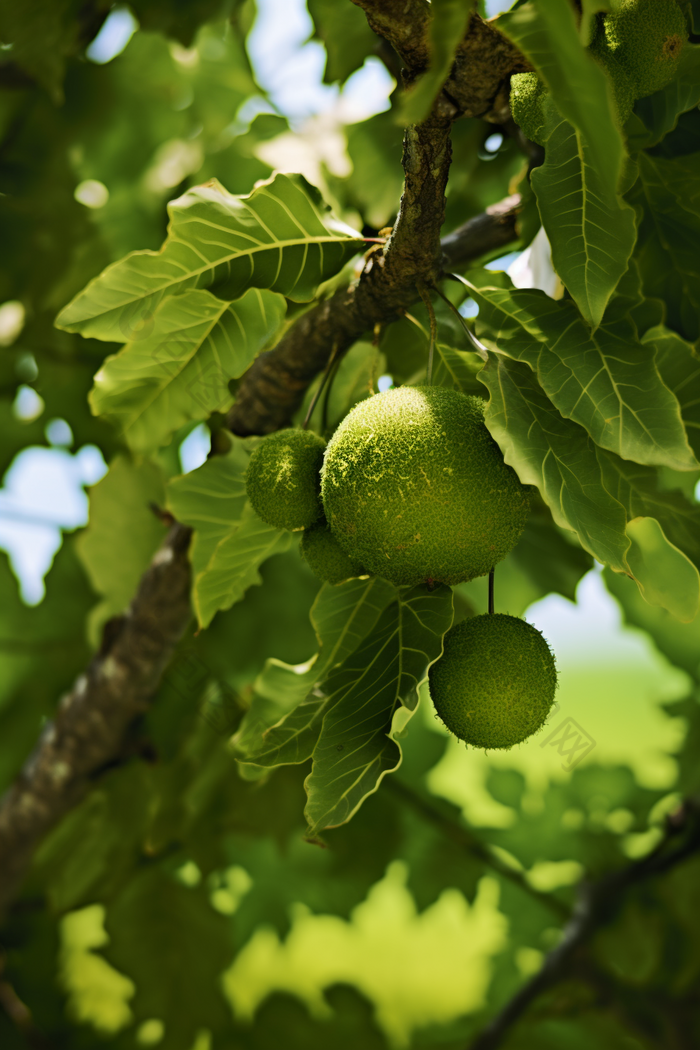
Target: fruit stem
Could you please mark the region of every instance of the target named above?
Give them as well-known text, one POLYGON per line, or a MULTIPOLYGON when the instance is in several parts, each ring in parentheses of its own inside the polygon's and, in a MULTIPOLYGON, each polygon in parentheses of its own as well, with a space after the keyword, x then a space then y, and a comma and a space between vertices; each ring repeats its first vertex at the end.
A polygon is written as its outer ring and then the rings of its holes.
POLYGON ((437 322, 429 291, 423 283, 419 282, 417 286, 418 292, 426 307, 429 316, 430 324, 430 337, 426 378, 427 385, 431 385, 432 379, 434 352, 437 336, 437 322))
POLYGON ((488 600, 488 613, 492 615, 495 611, 495 590, 494 586, 495 576, 495 568, 492 568, 489 573, 488 600))
MULTIPOLYGON (((488 350, 472 331, 466 321, 457 308, 441 290, 437 286, 433 286, 434 289, 456 316, 465 332, 475 351, 484 361, 488 361, 488 350)), ((455 275, 455 279, 462 280, 459 278, 455 275)), ((446 276, 451 277, 454 275, 447 275, 446 276)))
POLYGON ((331 373, 333 364, 335 364, 337 355, 337 345, 335 345, 328 360, 318 387, 312 399, 306 414, 302 427, 303 430, 307 430, 312 415, 331 373))

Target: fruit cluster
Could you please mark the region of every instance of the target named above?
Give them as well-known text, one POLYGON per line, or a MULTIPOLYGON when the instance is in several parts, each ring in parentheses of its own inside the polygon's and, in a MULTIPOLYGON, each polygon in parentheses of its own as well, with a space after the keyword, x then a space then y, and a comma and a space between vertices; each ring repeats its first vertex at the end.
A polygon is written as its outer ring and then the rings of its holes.
MULTIPOLYGON (((651 95, 666 86, 676 73, 683 47, 688 38, 688 31, 683 13, 675 0, 622 0, 611 13, 598 16, 590 50, 591 55, 604 68, 610 79, 620 125, 630 116, 636 100, 651 95)), ((534 72, 517 74, 511 78, 511 109, 513 118, 529 139, 542 145, 546 121, 545 104, 548 97, 547 87, 534 72)))
MULTIPOLYGON (((302 532, 301 551, 313 573, 334 586, 354 577, 378 575, 399 586, 458 584, 488 574, 513 548, 526 524, 530 497, 484 424, 482 400, 451 390, 428 386, 396 388, 359 403, 345 418, 328 444, 311 432, 292 428, 269 436, 252 452, 246 486, 252 507, 265 522, 277 527, 302 532)), ((546 642, 533 626, 515 617, 486 614, 459 624, 446 634, 444 655, 430 670, 430 689, 437 711, 448 728, 467 743, 486 748, 508 748, 542 727, 553 702, 556 680, 554 660, 546 642)))

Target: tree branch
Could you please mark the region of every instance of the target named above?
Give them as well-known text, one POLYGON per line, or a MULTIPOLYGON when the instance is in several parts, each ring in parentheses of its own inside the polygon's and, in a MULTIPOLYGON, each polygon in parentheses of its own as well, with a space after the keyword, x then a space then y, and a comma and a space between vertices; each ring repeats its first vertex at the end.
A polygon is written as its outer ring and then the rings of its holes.
POLYGON ((126 614, 106 625, 102 649, 61 702, 55 719, 46 726, 35 749, 0 805, 0 914, 11 900, 29 866, 35 848, 61 818, 81 800, 103 768, 121 755, 128 728, 136 717, 146 711, 159 686, 162 673, 190 620, 190 568, 187 554, 192 530, 175 524, 152 561, 126 614))
POLYGON ((504 862, 487 844, 483 842, 467 828, 458 823, 444 812, 439 805, 430 801, 417 792, 397 776, 384 779, 385 788, 396 795, 426 821, 434 825, 448 838, 455 842, 501 876, 520 888, 524 892, 555 913, 560 920, 567 920, 570 915, 570 908, 564 903, 552 894, 538 890, 529 883, 520 871, 504 862))
MULTIPOLYGON (((12 898, 30 864, 36 845, 88 791, 92 779, 121 755, 129 726, 150 704, 166 666, 190 619, 188 546, 191 532, 176 524, 144 577, 126 616, 108 624, 102 650, 62 703, 55 721, 45 729, 34 752, 0 806, 0 912, 12 898)), ((473 257, 485 250, 485 229, 490 230, 498 243, 514 226, 514 209, 485 217, 452 236, 446 250, 440 240, 451 151, 449 129, 461 111, 444 91, 426 120, 406 131, 403 157, 405 184, 396 225, 386 247, 369 255, 359 282, 304 314, 272 352, 260 356, 243 381, 228 423, 236 433, 267 433, 287 424, 312 379, 325 365, 331 353, 342 353, 367 330, 400 316, 417 297, 417 283, 431 285, 441 275, 445 250, 452 265, 471 256, 463 241, 474 241, 473 257)), ((420 72, 430 12, 423 0, 369 0, 361 5, 379 15, 391 9, 403 25, 402 55, 415 64, 408 74, 420 72)), ((482 71, 489 65, 488 54, 479 53, 482 71)))
MULTIPOLYGON (((260 355, 244 377, 228 419, 229 429, 242 436, 270 432, 289 425, 314 377, 324 368, 332 352, 343 353, 358 339, 377 324, 389 323, 418 299, 416 284, 407 283, 404 299, 392 308, 381 299, 381 276, 368 296, 362 279, 355 287, 339 289, 331 298, 314 306, 295 323, 273 350, 260 355)), ((485 254, 505 247, 517 239, 516 223, 520 201, 519 195, 511 195, 441 239, 440 272, 461 268, 485 254)), ((374 270, 374 259, 383 257, 378 252, 369 257, 374 270)), ((383 272, 377 262, 378 275, 383 272)))
POLYGON ((541 994, 570 975, 580 949, 599 927, 611 921, 616 913, 625 892, 635 884, 668 871, 700 849, 700 804, 695 800, 687 800, 667 819, 665 834, 660 844, 647 856, 625 868, 610 873, 593 882, 584 881, 580 887, 579 898, 571 920, 564 929, 561 941, 547 956, 540 971, 521 988, 484 1030, 470 1043, 469 1050, 494 1050, 501 1045, 510 1029, 541 994))

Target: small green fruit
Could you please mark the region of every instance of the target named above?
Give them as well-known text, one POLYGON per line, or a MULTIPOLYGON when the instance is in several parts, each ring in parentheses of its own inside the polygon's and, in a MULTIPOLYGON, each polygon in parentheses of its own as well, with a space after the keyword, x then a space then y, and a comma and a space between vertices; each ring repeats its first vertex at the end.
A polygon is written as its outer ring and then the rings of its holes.
POLYGON ((429 670, 430 693, 437 712, 448 729, 467 744, 486 749, 507 749, 531 736, 544 724, 553 702, 557 683, 555 662, 547 642, 536 628, 522 619, 502 614, 487 614, 464 620, 449 631, 444 640, 444 654, 429 670))
POLYGON ((250 458, 246 481, 247 495, 255 511, 264 522, 275 527, 298 532, 312 525, 323 514, 320 499, 320 472, 325 444, 322 438, 311 432, 298 429, 286 429, 269 435, 255 449, 250 458))
POLYGON ((548 94, 546 86, 534 72, 529 72, 512 75, 510 84, 511 88, 510 105, 513 119, 529 140, 544 145, 543 135, 545 123, 545 117, 543 103, 548 94))
POLYGON ((341 548, 369 572, 402 586, 433 581, 452 585, 485 574, 513 548, 524 527, 529 507, 529 493, 503 458, 502 453, 485 426, 482 400, 440 387, 403 387, 373 396, 357 405, 340 425, 327 447, 322 474, 322 494, 325 516, 341 548))
POLYGON ((326 522, 319 522, 303 532, 300 548, 302 554, 313 574, 320 580, 336 585, 352 578, 367 574, 360 563, 352 559, 342 550, 326 522))

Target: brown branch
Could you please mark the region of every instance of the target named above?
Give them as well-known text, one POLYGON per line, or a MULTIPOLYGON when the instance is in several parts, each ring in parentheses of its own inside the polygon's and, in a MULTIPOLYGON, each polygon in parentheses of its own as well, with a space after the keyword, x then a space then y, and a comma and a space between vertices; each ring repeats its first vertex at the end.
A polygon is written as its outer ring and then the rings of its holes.
MULTIPOLYGON (((243 380, 228 419, 229 429, 240 435, 267 433, 288 425, 300 405, 307 387, 326 364, 333 350, 339 355, 376 324, 394 321, 401 311, 401 307, 385 305, 375 286, 371 298, 364 295, 364 284, 361 280, 357 287, 340 289, 329 299, 313 307, 290 328, 275 349, 259 356, 243 380)), ((484 255, 504 248, 517 239, 516 222, 520 201, 519 195, 513 195, 494 205, 442 239, 440 271, 447 271, 461 268, 484 255)), ((414 283, 407 282, 402 308, 408 309, 419 297, 414 283)), ((374 253, 369 260, 373 262, 380 253, 374 253)))
POLYGON ((102 649, 61 702, 55 719, 45 727, 37 746, 0 805, 0 913, 8 905, 29 866, 35 848, 64 815, 82 799, 101 770, 120 757, 129 726, 137 716, 146 711, 160 683, 162 674, 190 620, 190 568, 187 553, 192 530, 175 524, 152 561, 126 614, 106 626, 102 649))
MULTIPOLYGON (((0 912, 9 904, 29 866, 36 846, 67 812, 81 800, 95 777, 123 754, 127 730, 136 717, 148 708, 165 668, 190 619, 188 545, 191 531, 176 524, 143 579, 127 614, 107 626, 102 650, 62 703, 56 718, 44 731, 35 750, 0 806, 0 912)), ((261 356, 244 379, 228 423, 236 433, 266 433, 287 424, 306 388, 333 353, 339 355, 366 330, 399 317, 417 296, 417 284, 432 286, 442 272, 444 250, 440 240, 451 151, 450 128, 460 111, 443 91, 426 121, 407 130, 404 142, 405 185, 396 226, 385 248, 369 255, 360 280, 354 287, 342 290, 301 317, 272 352, 261 356)), ((364 7, 400 9, 404 27, 404 52, 418 61, 425 34, 427 5, 421 0, 369 4, 364 7)), ((462 236, 484 250, 482 222, 464 229, 462 236)), ((493 215, 485 221, 501 236, 509 221, 493 215)), ((488 56, 481 56, 482 67, 488 64, 488 56)))
POLYGON ((664 838, 650 854, 625 868, 610 873, 593 882, 584 881, 580 886, 578 902, 570 921, 564 929, 561 941, 547 956, 540 971, 522 987, 491 1022, 469 1045, 469 1050, 495 1050, 501 1045, 512 1027, 539 996, 557 983, 571 976, 579 954, 584 945, 600 927, 614 919, 625 892, 637 883, 665 873, 685 860, 700 849, 700 806, 696 800, 686 800, 678 810, 667 818, 664 838))

